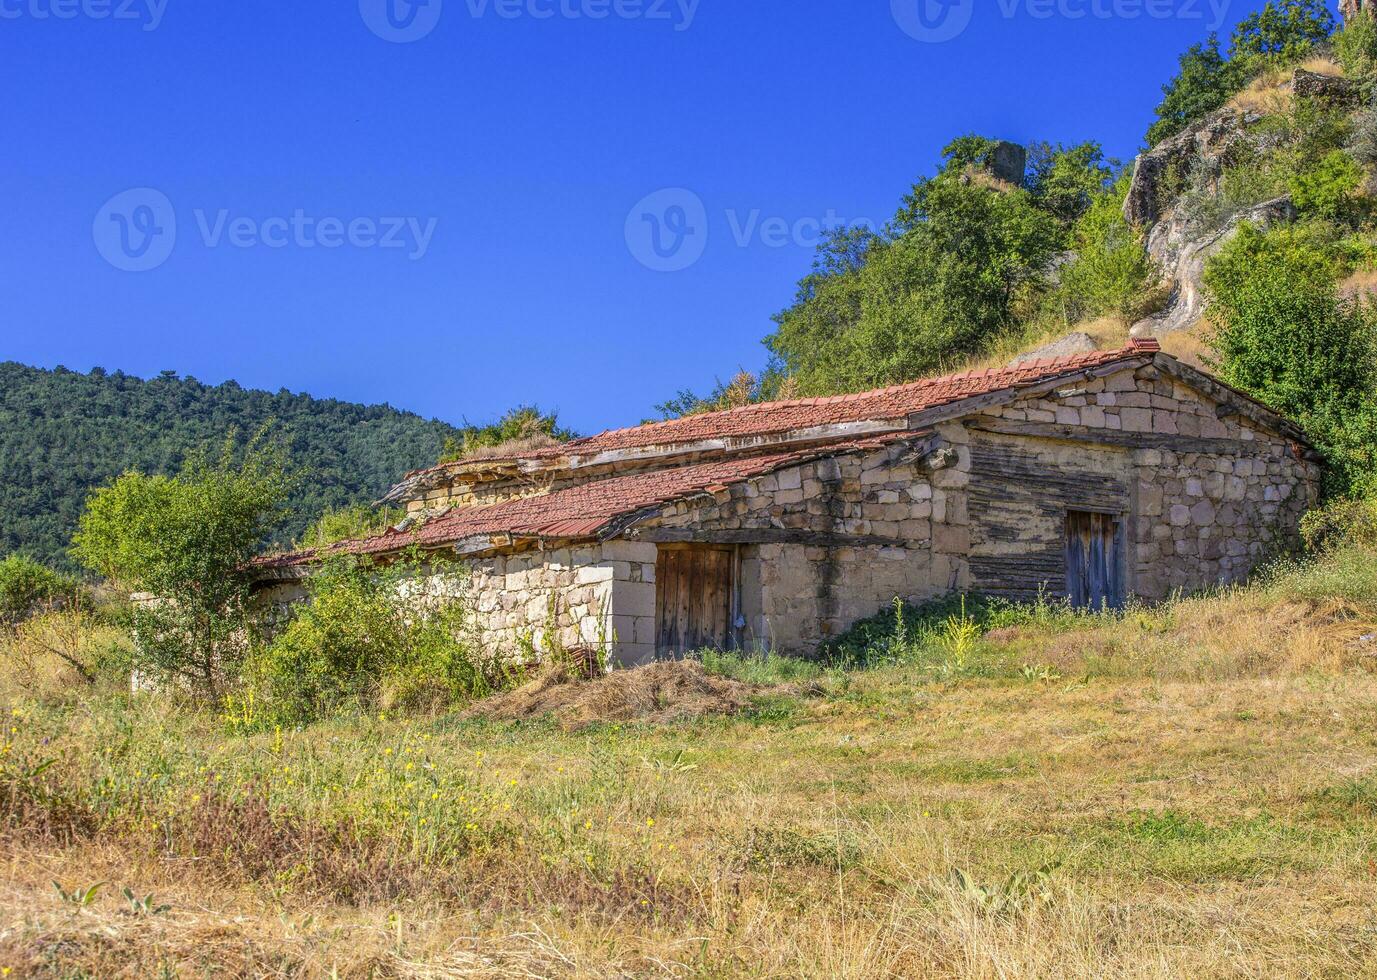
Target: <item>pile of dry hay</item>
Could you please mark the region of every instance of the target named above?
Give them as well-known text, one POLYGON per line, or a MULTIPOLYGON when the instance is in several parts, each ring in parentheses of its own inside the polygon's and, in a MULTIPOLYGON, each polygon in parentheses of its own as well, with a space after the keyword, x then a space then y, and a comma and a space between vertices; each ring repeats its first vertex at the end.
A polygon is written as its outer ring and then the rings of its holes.
POLYGON ((600 722, 619 721, 666 723, 711 715, 731 715, 743 710, 765 689, 729 679, 711 676, 695 661, 661 662, 630 670, 619 670, 587 680, 576 667, 560 663, 549 666, 531 681, 516 689, 481 701, 465 711, 463 717, 496 720, 519 720, 551 716, 568 730, 600 722))

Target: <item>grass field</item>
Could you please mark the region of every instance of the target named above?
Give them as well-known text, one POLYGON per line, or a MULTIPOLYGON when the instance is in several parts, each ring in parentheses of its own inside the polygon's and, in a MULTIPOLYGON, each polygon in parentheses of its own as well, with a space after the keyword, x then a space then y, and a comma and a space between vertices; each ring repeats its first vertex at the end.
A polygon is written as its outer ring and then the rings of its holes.
POLYGON ((810 684, 765 691, 746 714, 659 727, 607 724, 567 732, 550 722, 494 723, 448 716, 344 718, 302 731, 240 735, 215 712, 175 705, 162 697, 12 689, 5 696, 0 966, 10 976, 764 976, 1157 977, 1377 975, 1377 641, 1377 557, 1349 551, 1246 590, 1114 618, 1035 614, 954 652, 939 642, 887 666, 845 672, 718 660, 713 669, 768 682, 786 671, 810 684))

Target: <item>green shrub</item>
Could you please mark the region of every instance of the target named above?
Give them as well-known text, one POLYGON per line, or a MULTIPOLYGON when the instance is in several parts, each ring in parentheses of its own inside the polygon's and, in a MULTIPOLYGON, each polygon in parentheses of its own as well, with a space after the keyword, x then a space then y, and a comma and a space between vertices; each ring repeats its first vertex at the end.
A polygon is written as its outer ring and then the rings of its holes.
POLYGON ((1342 30, 1333 37, 1334 50, 1348 77, 1362 81, 1370 81, 1377 69, 1377 23, 1369 10, 1362 10, 1355 16, 1347 20, 1342 30))
POLYGON ((0 626, 12 626, 48 606, 73 598, 80 590, 77 582, 23 555, 11 555, 0 561, 0 626))
POLYGON ((471 621, 463 601, 449 596, 417 593, 417 582, 436 582, 451 591, 461 570, 424 566, 409 560, 384 568, 346 558, 324 565, 309 581, 309 601, 298 608, 286 627, 274 638, 257 649, 246 666, 246 677, 257 701, 266 704, 268 717, 280 724, 303 724, 346 708, 370 712, 381 707, 412 708, 432 706, 484 696, 505 679, 498 664, 483 659, 471 634, 471 621))
POLYGON ((1063 270, 1060 289, 1053 300, 1063 304, 1063 314, 1069 323, 1110 313, 1129 321, 1150 312, 1159 273, 1145 251, 1142 233, 1128 225, 1123 216, 1123 204, 1132 177, 1124 173, 1112 188, 1096 197, 1074 228, 1073 241, 1077 259, 1063 270))
POLYGON ((1302 520, 1301 533, 1309 550, 1330 551, 1341 547, 1358 546, 1377 551, 1377 499, 1340 499, 1307 514, 1302 520))
POLYGON ((1314 166, 1295 175, 1290 182, 1292 201, 1303 215, 1313 215, 1331 221, 1350 221, 1360 216, 1355 213, 1358 200, 1356 193, 1363 183, 1364 175, 1362 168, 1349 154, 1341 150, 1334 150, 1319 160, 1314 166))
POLYGON ((379 508, 363 504, 328 510, 310 527, 296 544, 298 549, 310 549, 323 548, 339 542, 364 539, 382 534, 405 518, 405 512, 398 508, 388 507, 379 508))
POLYGON ((439 463, 455 462, 498 447, 528 451, 553 445, 576 438, 573 431, 559 424, 557 413, 545 414, 536 406, 522 405, 507 411, 495 422, 481 426, 466 423, 462 430, 462 439, 447 437, 439 463))
POLYGON ((1211 363, 1221 378, 1304 427, 1330 463, 1329 488, 1332 494, 1360 493, 1374 481, 1372 436, 1377 432, 1377 320, 1371 307, 1358 300, 1340 300, 1333 283, 1345 266, 1344 246, 1330 228, 1313 225, 1262 231, 1247 226, 1207 265, 1204 279, 1215 305, 1211 363))

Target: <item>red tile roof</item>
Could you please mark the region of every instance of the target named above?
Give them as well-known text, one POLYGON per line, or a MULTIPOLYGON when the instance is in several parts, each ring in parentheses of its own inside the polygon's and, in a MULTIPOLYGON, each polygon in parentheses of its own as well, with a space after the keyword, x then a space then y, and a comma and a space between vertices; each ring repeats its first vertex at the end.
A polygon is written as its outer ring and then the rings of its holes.
POLYGON ((611 431, 533 452, 474 456, 461 461, 466 464, 515 458, 544 459, 726 438, 765 436, 828 425, 898 418, 984 394, 1031 386, 1065 374, 1101 367, 1118 361, 1151 356, 1161 348, 1156 341, 1139 341, 1123 349, 1026 362, 1012 367, 965 372, 858 394, 765 403, 611 431))
POLYGON ((251 566, 261 569, 284 568, 310 563, 333 555, 394 553, 415 545, 434 548, 474 537, 503 534, 553 538, 585 538, 594 536, 617 519, 645 509, 723 487, 818 457, 877 449, 899 438, 913 438, 919 434, 908 432, 826 445, 808 450, 753 456, 611 477, 542 496, 514 500, 487 506, 455 509, 413 531, 394 532, 362 541, 346 542, 329 549, 313 550, 256 559, 251 566))

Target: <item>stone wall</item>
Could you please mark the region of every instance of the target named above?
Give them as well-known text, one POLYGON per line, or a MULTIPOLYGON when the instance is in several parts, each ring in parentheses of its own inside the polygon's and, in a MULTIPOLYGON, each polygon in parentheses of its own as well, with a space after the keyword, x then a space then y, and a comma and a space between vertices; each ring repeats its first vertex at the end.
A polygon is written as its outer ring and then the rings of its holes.
POLYGON ((542 552, 536 551, 472 561, 468 590, 480 623, 482 642, 512 657, 531 649, 542 652, 550 650, 552 638, 566 648, 616 646, 617 659, 627 665, 654 659, 655 547, 621 540, 542 552))
POLYGON ((746 646, 796 654, 810 653, 829 637, 888 606, 896 596, 918 603, 963 586, 966 513, 960 488, 965 476, 953 469, 927 473, 921 460, 905 460, 915 443, 903 442, 881 451, 822 459, 736 484, 717 493, 673 505, 649 527, 711 531, 780 530, 825 536, 816 543, 756 544, 742 547, 739 592, 740 611, 746 623, 743 639, 746 646))
POLYGON ((980 589, 1027 599, 1040 585, 1053 595, 1063 595, 1065 571, 1060 518, 1067 508, 1120 512, 1128 522, 1127 584, 1131 593, 1149 600, 1165 599, 1176 589, 1191 591, 1240 582, 1268 555, 1296 544, 1301 516, 1318 500, 1319 466, 1298 457, 1295 446, 1184 383, 1149 367, 1063 388, 1063 395, 1025 399, 966 422, 973 429, 974 479, 971 507, 979 515, 971 555, 973 583, 980 589), (1064 426, 1074 439, 1060 440, 980 432, 981 419, 1064 426), (1095 444, 1096 429, 1120 445, 1095 444), (1151 445, 1133 446, 1135 434, 1151 445))

